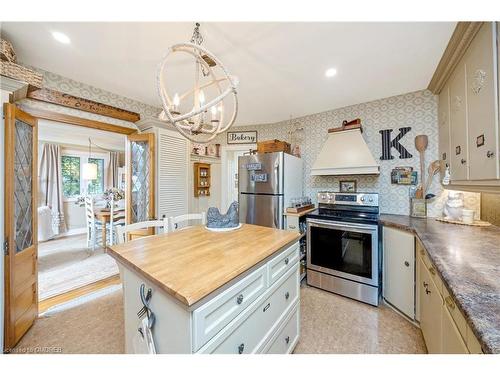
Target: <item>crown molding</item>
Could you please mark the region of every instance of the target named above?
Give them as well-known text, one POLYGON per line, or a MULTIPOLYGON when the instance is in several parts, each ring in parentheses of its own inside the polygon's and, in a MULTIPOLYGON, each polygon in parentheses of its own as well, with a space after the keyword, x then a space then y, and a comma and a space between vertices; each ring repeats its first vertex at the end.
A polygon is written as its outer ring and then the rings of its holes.
POLYGON ((465 53, 470 44, 484 22, 458 22, 456 27, 430 82, 427 88, 434 94, 439 94, 453 71, 465 53))

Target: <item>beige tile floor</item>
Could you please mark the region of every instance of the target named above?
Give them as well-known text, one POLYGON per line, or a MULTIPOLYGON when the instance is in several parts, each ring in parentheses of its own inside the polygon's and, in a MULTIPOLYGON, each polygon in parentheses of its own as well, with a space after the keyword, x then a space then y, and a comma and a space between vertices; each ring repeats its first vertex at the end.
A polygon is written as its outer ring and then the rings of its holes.
POLYGON ((419 329, 385 305, 375 307, 315 288, 306 286, 301 288, 301 338, 295 350, 296 354, 309 353, 403 353, 407 354, 420 353, 426 353, 426 349, 420 329, 419 329))
MULTIPOLYGON (((386 306, 374 307, 324 291, 310 287, 301 287, 301 338, 294 352, 299 354, 312 353, 425 353, 425 347, 420 330, 386 306)), ((107 293, 101 292, 97 298, 86 297, 86 301, 69 308, 57 307, 43 317, 38 319, 34 326, 23 338, 14 352, 21 353, 30 353, 35 348, 49 348, 48 352, 65 353, 124 353, 122 291, 111 286, 112 292, 107 293)))

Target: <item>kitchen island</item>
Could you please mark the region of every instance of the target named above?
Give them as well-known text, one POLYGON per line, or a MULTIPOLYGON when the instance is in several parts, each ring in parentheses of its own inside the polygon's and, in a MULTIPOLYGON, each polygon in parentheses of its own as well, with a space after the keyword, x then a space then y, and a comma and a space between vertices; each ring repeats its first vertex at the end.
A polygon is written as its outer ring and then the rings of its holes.
POLYGON ((157 353, 291 353, 299 338, 299 233, 246 224, 240 228, 229 232, 212 232, 200 225, 171 233, 141 238, 123 244, 111 246, 107 252, 118 262, 123 285, 125 325, 125 348, 127 353, 135 353, 134 343, 140 322, 137 314, 143 306, 140 296, 141 285, 152 292, 149 306, 156 319, 152 330, 157 353))

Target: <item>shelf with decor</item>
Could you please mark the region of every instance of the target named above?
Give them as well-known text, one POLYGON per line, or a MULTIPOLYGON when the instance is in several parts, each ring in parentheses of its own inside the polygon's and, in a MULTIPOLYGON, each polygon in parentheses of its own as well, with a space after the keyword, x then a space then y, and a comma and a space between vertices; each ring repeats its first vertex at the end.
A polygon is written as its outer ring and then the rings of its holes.
POLYGON ((210 196, 210 188, 211 184, 210 179, 211 174, 210 173, 211 165, 207 163, 196 162, 192 165, 194 165, 194 197, 206 197, 210 196))

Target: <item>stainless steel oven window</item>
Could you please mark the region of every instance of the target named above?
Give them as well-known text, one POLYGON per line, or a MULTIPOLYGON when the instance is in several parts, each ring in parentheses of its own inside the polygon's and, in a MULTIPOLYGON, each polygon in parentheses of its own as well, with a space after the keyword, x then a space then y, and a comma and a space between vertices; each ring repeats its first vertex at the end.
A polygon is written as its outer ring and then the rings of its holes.
POLYGON ((327 221, 315 219, 307 219, 307 228, 307 267, 314 270, 347 279, 375 286, 379 286, 378 267, 378 225, 361 224, 327 221))

